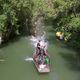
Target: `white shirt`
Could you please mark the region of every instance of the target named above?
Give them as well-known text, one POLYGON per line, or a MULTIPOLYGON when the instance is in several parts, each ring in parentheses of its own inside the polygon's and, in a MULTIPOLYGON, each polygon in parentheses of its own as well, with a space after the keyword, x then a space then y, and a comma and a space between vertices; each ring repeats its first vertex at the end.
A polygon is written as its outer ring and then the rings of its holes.
POLYGON ((63 35, 60 35, 60 39, 62 40, 63 39, 63 35))
POLYGON ((45 42, 43 39, 40 43, 40 47, 43 49, 47 50, 48 44, 48 42, 45 42))
POLYGON ((0 45, 2 42, 2 37, 0 35, 0 45))

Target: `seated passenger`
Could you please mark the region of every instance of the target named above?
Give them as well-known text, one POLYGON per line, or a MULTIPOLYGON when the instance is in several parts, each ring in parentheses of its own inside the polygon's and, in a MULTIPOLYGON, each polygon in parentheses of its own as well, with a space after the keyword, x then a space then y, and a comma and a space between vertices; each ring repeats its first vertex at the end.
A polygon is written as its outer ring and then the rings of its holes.
POLYGON ((63 40, 64 38, 64 33, 62 32, 56 32, 56 38, 60 40, 63 40))
POLYGON ((45 61, 44 64, 49 65, 49 59, 46 55, 45 57, 45 61))
POLYGON ((60 34, 60 40, 63 40, 64 38, 64 33, 62 31, 60 34))

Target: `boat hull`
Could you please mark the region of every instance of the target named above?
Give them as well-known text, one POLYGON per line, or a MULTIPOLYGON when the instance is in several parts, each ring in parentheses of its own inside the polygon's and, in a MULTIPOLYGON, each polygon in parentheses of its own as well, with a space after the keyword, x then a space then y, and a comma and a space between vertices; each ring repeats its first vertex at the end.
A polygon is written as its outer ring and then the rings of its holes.
POLYGON ((40 68, 41 64, 38 64, 34 58, 34 55, 33 57, 33 61, 39 73, 49 73, 50 71, 50 64, 46 65, 44 65, 43 64, 44 68, 40 68))

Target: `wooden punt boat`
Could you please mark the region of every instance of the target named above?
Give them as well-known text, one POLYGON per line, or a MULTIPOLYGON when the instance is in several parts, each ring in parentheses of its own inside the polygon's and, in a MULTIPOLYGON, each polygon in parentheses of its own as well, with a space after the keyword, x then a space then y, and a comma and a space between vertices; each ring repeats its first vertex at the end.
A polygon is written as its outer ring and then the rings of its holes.
MULTIPOLYGON (((43 66, 42 64, 38 64, 38 62, 36 62, 35 58, 34 58, 34 55, 33 55, 33 61, 39 73, 49 73, 50 72, 50 59, 49 59, 49 64, 46 65, 44 64, 43 66), (40 67, 40 66, 42 66, 40 67), (41 68, 42 67, 42 68, 41 68)), ((49 58, 49 57, 48 58, 49 58)))

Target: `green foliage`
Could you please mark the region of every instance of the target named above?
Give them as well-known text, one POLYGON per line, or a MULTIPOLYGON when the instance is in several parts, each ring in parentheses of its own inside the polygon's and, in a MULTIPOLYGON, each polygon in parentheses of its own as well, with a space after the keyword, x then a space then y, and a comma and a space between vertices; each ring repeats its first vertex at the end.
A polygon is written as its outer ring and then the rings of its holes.
POLYGON ((80 38, 78 37, 80 34, 80 4, 79 0, 0 0, 0 31, 2 32, 3 36, 4 37, 8 37, 9 39, 9 37, 14 35, 14 34, 18 35, 16 34, 22 34, 23 32, 30 33, 31 30, 33 26, 33 21, 34 23, 38 15, 39 14, 44 14, 44 16, 45 20, 49 19, 48 21, 52 20, 53 17, 53 23, 56 27, 56 29, 54 30, 63 31, 65 34, 65 39, 66 41, 70 41, 74 43, 74 41, 76 45, 80 46, 80 38))
POLYGON ((37 15, 37 12, 41 11, 45 16, 46 17, 52 17, 52 16, 54 12, 53 13, 54 9, 53 11, 53 6, 52 2, 54 1, 51 0, 33 0, 34 4, 34 6, 33 15, 37 15))
POLYGON ((0 15, 0 32, 1 30, 4 38, 4 39, 6 38, 10 39, 8 38, 15 35, 14 34, 18 35, 16 34, 22 34, 23 33, 22 29, 23 30, 24 29, 26 33, 28 31, 30 33, 31 26, 31 22, 32 12, 33 4, 32 0, 0 0, 0 12, 1 10, 0 15), (22 31, 22 33, 20 32, 22 31))
POLYGON ((79 49, 80 43, 79 39, 80 40, 79 36, 80 34, 80 12, 79 7, 80 9, 80 4, 78 0, 64 0, 66 1, 62 0, 55 0, 54 2, 53 0, 53 5, 54 3, 58 5, 56 7, 54 4, 55 15, 56 15, 54 19, 54 21, 57 27, 56 26, 56 30, 59 30, 64 32, 65 34, 65 40, 71 42, 73 46, 74 43, 76 47, 77 46, 79 49))
POLYGON ((0 15, 0 31, 4 31, 5 32, 6 31, 6 27, 4 26, 6 26, 7 18, 5 15, 0 15))

